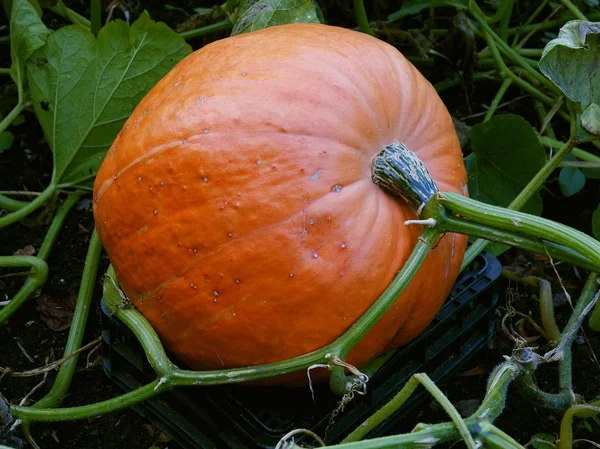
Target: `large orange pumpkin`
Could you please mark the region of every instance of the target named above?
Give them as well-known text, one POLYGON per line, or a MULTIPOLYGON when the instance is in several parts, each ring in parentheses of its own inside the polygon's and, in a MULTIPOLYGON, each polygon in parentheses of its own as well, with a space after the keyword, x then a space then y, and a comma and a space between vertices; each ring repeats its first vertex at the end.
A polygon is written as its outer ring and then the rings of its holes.
MULTIPOLYGON (((274 27, 214 42, 184 59, 149 92, 133 113, 109 151, 94 186, 94 210, 97 229, 124 291, 157 331, 168 349, 192 369, 209 369, 247 366, 282 360, 313 351, 337 339, 377 299, 403 265, 421 233, 420 226, 404 226, 404 220, 416 218, 414 208, 373 184, 370 171, 373 156, 392 141, 401 141, 421 158, 441 190, 466 193, 466 176, 460 148, 450 116, 430 83, 393 47, 373 37, 346 29, 316 24, 299 24, 274 27)), ((408 343, 431 322, 457 277, 466 244, 465 236, 447 234, 439 241, 412 282, 387 313, 350 353, 347 361, 359 367, 387 349, 408 343)))

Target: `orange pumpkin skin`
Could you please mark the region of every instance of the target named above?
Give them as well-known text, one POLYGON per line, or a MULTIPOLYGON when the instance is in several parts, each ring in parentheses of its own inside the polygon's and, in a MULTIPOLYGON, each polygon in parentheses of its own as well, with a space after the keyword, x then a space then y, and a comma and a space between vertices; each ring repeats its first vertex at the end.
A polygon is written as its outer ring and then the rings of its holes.
MULTIPOLYGON (((315 24, 297 24, 274 27, 214 42, 185 58, 150 91, 133 113, 109 151, 94 184, 94 211, 97 229, 125 293, 155 328, 167 348, 189 367, 200 370, 250 366, 291 358, 323 347, 344 333, 385 290, 410 254, 422 229, 418 226, 403 226, 405 220, 417 218, 412 207, 384 192, 371 181, 371 161, 377 152, 393 141, 401 141, 422 159, 440 189, 466 194, 466 176, 461 151, 450 116, 431 84, 393 47, 371 36, 341 28, 315 24)), ((390 348, 408 343, 432 321, 456 279, 468 239, 464 235, 446 234, 429 254, 419 272, 388 312, 350 353, 346 361, 358 367, 390 348)), ((291 383, 280 378, 265 383, 291 383)))

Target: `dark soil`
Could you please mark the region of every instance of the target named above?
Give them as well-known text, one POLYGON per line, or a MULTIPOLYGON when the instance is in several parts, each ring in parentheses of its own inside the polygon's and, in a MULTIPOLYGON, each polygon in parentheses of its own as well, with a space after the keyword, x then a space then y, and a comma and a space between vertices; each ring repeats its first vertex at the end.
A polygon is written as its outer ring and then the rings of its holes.
MULTIPOLYGON (((36 424, 32 428, 33 436, 41 448, 82 449, 111 448, 147 449, 153 446, 177 448, 176 444, 133 411, 128 410, 99 418, 65 423, 36 424)), ((31 299, 6 325, 0 327, 0 365, 18 371, 34 369, 62 356, 69 330, 55 331, 50 329, 36 309, 36 299, 31 299)), ((0 186, 2 190, 20 190, 41 191, 48 183, 52 167, 52 156, 32 112, 26 112, 24 124, 14 128, 15 147, 0 155, 0 186)), ((93 223, 89 199, 84 197, 71 212, 48 261, 50 275, 42 293, 57 298, 65 298, 77 291, 93 223)), ((497 313, 496 334, 489 347, 481 351, 456 376, 438 386, 460 410, 466 410, 482 399, 490 370, 512 351, 512 343, 499 329, 507 298, 515 298, 515 285, 503 284, 497 313)), ((507 407, 496 424, 524 445, 537 433, 557 434, 562 416, 532 405, 523 399, 513 386, 508 397, 507 407)), ((590 233, 591 217, 600 195, 600 182, 588 179, 584 191, 566 200, 560 193, 556 179, 551 179, 543 193, 546 216, 590 233)), ((65 407, 94 403, 117 396, 121 391, 104 374, 99 353, 95 352, 88 361, 86 352, 79 358, 77 372, 64 403, 65 407)), ((598 395, 599 363, 594 360, 591 348, 600 353, 600 335, 587 330, 585 338, 580 338, 573 348, 575 391, 589 401, 598 395)), ((34 219, 1 230, 0 254, 8 255, 30 244, 38 250, 49 226, 43 212, 34 219)), ((460 118, 486 109, 497 89, 496 83, 479 83, 467 98, 464 90, 457 88, 446 91, 442 97, 452 114, 460 118)), ((549 263, 512 249, 502 257, 502 264, 554 281, 553 290, 559 299, 560 287, 549 263)), ((12 403, 17 403, 41 381, 41 377, 17 378, 6 375, 0 380, 0 395, 12 403)), ((427 400, 419 410, 397 428, 397 432, 409 432, 417 422, 444 422, 448 418, 437 403, 427 400)), ((188 18, 178 10, 165 10, 161 1, 147 1, 142 3, 151 15, 175 28, 188 18)), ((513 307, 538 320, 536 290, 520 286, 513 307)), ((83 343, 91 341, 100 335, 100 278, 83 343)), ((334 24, 353 27, 352 15, 334 1, 322 1, 321 5, 334 24)), ((576 298, 585 281, 585 274, 559 264, 560 274, 571 295, 576 298)), ((539 370, 537 381, 540 387, 549 392, 557 392, 557 364, 550 364, 539 370)), ((22 285, 24 277, 18 276, 0 277, 0 301, 13 295, 22 285)), ((576 437, 599 441, 600 426, 592 421, 577 421, 576 437)), ((6 78, 0 86, 0 112, 5 113, 15 101, 16 93, 6 78)), ((528 98, 513 102, 501 111, 518 113, 537 123, 528 98)), ((51 387, 55 372, 51 372, 46 381, 31 397, 30 404, 44 396, 51 387)), ((190 11, 202 5, 190 0, 170 1, 170 5, 190 11)), ((560 324, 565 324, 571 308, 564 302, 555 309, 560 324)), ((124 1, 134 19, 142 9, 141 1, 124 1)), ((88 1, 65 2, 86 16, 88 1)), ((63 19, 48 12, 47 23, 58 26, 64 23, 63 19)), ((192 42, 195 48, 223 35, 213 35, 192 42)), ((0 59, 2 67, 8 67, 10 61, 4 44, 0 59)), ((424 71, 433 82, 443 79, 439 73, 424 71)), ((109 261, 103 254, 100 273, 106 270, 109 261)), ((509 90, 506 99, 518 97, 521 92, 509 90)), ((481 121, 480 117, 465 121, 469 125, 481 121)), ((0 274, 16 274, 19 270, 3 270, 0 274)), ((540 340, 540 351, 550 349, 540 340)), ((526 326, 531 336, 536 332, 526 326)), ((205 2, 209 8, 213 2, 205 2)))

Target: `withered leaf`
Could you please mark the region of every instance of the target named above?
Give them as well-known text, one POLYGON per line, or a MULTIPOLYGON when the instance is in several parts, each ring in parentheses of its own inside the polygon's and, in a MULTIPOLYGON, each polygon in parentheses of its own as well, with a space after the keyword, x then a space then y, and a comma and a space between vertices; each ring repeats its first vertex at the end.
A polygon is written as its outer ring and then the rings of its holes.
POLYGON ((76 303, 77 296, 74 292, 70 292, 66 298, 47 295, 45 294, 40 296, 37 301, 36 311, 40 312, 40 317, 49 328, 56 331, 61 331, 69 328, 70 326, 76 303))
POLYGON ((36 251, 35 247, 32 245, 29 245, 17 250, 13 253, 13 255, 24 256, 30 256, 35 255, 36 251))

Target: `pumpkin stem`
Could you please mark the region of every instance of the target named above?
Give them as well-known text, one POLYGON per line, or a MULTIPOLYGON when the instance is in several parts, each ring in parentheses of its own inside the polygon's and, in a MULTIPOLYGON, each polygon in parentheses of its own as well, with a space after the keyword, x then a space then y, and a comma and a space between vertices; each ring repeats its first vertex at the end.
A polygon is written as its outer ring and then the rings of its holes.
POLYGON ((415 153, 410 150, 401 142, 394 141, 379 152, 372 161, 371 173, 373 182, 391 194, 403 199, 412 205, 418 210, 422 210, 423 207, 439 190, 429 171, 415 153))

